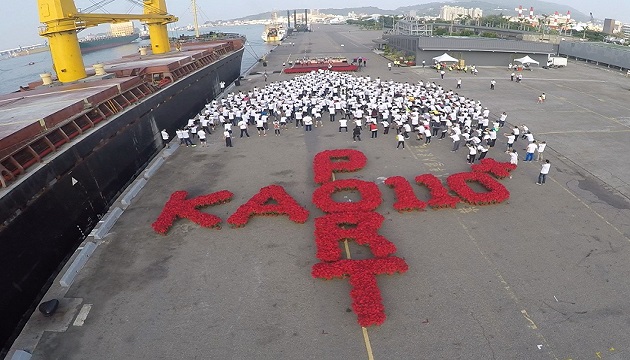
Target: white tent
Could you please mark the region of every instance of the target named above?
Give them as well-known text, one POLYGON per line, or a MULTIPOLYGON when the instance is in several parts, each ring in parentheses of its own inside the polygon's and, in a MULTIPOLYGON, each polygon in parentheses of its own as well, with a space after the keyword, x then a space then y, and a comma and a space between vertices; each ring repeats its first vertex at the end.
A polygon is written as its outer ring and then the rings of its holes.
POLYGON ((519 62, 523 64, 529 64, 533 63, 537 65, 539 65, 539 62, 535 60, 528 56, 525 56, 525 57, 517 59, 516 59, 513 61, 519 62))
POLYGON ((444 54, 437 57, 434 57, 433 60, 434 60, 441 63, 442 62, 458 62, 459 60, 455 58, 452 57, 446 53, 444 53, 444 54))

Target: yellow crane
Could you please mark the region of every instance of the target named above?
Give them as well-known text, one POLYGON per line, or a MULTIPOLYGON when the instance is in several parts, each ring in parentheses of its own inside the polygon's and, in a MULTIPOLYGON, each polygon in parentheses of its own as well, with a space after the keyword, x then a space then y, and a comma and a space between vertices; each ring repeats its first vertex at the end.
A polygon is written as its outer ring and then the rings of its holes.
POLYGON ((77 9, 73 0, 38 0, 40 22, 44 25, 39 34, 48 39, 54 67, 59 81, 66 83, 82 79, 87 76, 81 53, 77 32, 83 29, 96 26, 105 23, 116 23, 137 20, 144 22, 148 26, 153 54, 159 54, 169 52, 170 46, 167 27, 168 23, 176 22, 178 18, 167 13, 166 0, 143 0, 143 14, 110 14, 80 13, 77 9))

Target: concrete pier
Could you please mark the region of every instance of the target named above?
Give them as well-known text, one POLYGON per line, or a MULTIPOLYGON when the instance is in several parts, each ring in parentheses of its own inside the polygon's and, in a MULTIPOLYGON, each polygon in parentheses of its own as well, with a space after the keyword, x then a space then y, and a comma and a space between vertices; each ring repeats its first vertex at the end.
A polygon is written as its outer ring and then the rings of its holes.
MULTIPOLYGON (((443 81, 434 69, 415 67, 387 68, 388 60, 372 51, 372 40, 380 35, 349 26, 315 25, 312 32, 294 34, 266 57, 267 66, 258 65, 233 91, 265 86, 264 71, 268 74, 267 83, 293 77, 282 73, 282 62, 302 57, 365 57, 368 65, 355 75, 401 82, 433 81, 453 90, 459 77, 462 81, 461 95, 481 101, 494 118, 506 110, 509 122, 488 157, 507 162, 503 133, 508 126, 527 124, 536 138, 549 144, 545 154, 553 166, 545 186, 535 185, 541 163, 522 163, 524 140, 519 140, 515 147, 522 156, 512 179, 499 180, 512 193, 507 203, 487 206, 459 205, 454 209, 399 213, 393 209, 394 192, 382 183, 386 177, 402 176, 412 183, 416 175, 431 173, 445 181, 449 174, 469 171, 464 152, 451 153, 448 139, 424 146, 412 137, 404 150, 396 149, 395 131, 356 143, 324 114, 324 125, 308 133, 292 124, 278 136, 257 137, 252 127, 251 138, 239 138, 235 130, 234 148, 226 148, 219 130, 208 137, 209 147, 180 148, 152 175, 97 248, 66 293, 53 287, 50 294, 63 299, 59 317, 45 318, 36 312, 12 350, 26 350, 36 359, 369 359, 442 359, 621 359, 630 357, 628 309, 630 257, 630 171, 625 154, 630 153, 627 92, 629 80, 617 72, 572 62, 564 69, 525 71, 522 84, 510 81, 508 68, 480 68, 477 76, 449 71, 443 81), (311 267, 319 261, 315 256, 314 219, 323 215, 310 200, 317 185, 313 182, 312 157, 324 149, 360 149, 369 159, 364 170, 338 176, 376 182, 383 195, 383 204, 376 210, 386 218, 379 232, 398 247, 396 254, 409 264, 408 273, 377 277, 387 318, 382 326, 368 328, 365 336, 351 308, 348 279, 325 281, 311 278, 311 267), (158 235, 151 227, 173 191, 186 190, 189 198, 223 190, 234 192, 232 201, 203 210, 223 219, 222 229, 203 228, 185 219, 177 220, 166 235, 158 235), (253 217, 244 228, 231 229, 225 220, 264 186, 278 184, 311 213, 306 224, 295 224, 286 217, 253 217), (537 105, 537 97, 545 91, 547 102, 537 105), (490 80, 496 79, 496 90, 490 91, 490 80)), ((370 250, 350 242, 353 259, 371 258, 370 250)), ((429 195, 413 184, 416 194, 425 200, 429 195)))

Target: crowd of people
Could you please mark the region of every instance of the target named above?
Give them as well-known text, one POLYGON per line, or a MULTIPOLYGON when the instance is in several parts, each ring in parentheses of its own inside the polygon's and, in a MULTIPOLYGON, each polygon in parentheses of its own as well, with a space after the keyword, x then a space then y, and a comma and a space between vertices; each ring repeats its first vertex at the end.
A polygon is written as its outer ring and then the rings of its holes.
MULTIPOLYGON (((490 110, 479 102, 465 97, 434 82, 402 83, 343 73, 321 70, 282 81, 267 83, 262 88, 255 87, 249 91, 232 92, 207 104, 198 117, 190 120, 185 128, 178 130, 177 135, 182 145, 195 146, 194 141, 197 137, 203 146, 207 146, 206 137, 218 128, 223 135, 226 147, 232 147, 233 128, 239 128, 239 138, 250 137, 249 126, 255 126, 258 137, 265 137, 272 127, 274 136, 281 136, 289 127, 302 128, 308 132, 327 123, 334 123, 339 133, 351 131, 353 141, 362 141, 361 133, 369 130, 371 139, 378 139, 379 131, 385 136, 393 132, 397 149, 405 149, 405 141, 414 141, 424 147, 432 146, 432 139, 451 141, 450 151, 456 152, 465 147, 466 162, 472 164, 486 157, 487 153, 496 146, 497 134, 503 132, 506 139, 506 147, 498 146, 501 152, 507 152, 512 163, 518 164, 519 157, 515 144, 524 143, 525 156, 522 161, 534 161, 534 154, 538 154, 536 161, 543 161, 543 155, 546 145, 545 141, 537 141, 527 125, 516 126, 506 131, 507 112, 491 116, 490 110)), ((506 155, 494 155, 497 159, 506 155)))

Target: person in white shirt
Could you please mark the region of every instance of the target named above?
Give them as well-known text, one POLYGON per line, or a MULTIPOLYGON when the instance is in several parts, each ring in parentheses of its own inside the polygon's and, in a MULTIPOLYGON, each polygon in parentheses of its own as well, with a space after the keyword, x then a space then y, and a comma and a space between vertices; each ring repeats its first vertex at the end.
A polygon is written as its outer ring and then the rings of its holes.
POLYGON ((340 119, 339 120, 339 132, 343 131, 341 130, 344 129, 345 129, 346 132, 348 132, 347 121, 349 120, 342 118, 340 119))
POLYGON ((547 158, 541 168, 540 175, 539 173, 537 184, 540 185, 544 184, 546 179, 546 177, 550 170, 550 166, 551 166, 550 162, 547 158))
POLYGON ((467 146, 469 151, 467 164, 473 164, 475 160, 477 152, 477 149, 475 145, 473 144, 468 144, 467 146))
POLYGON ((411 126, 409 123, 405 123, 402 125, 403 131, 403 136, 407 139, 409 139, 409 133, 412 131, 411 126))
POLYGON ((431 141, 432 133, 430 129, 430 127, 424 127, 423 130, 425 138, 425 145, 429 144, 431 141))
POLYGON ((200 122, 201 128, 207 133, 205 134, 210 134, 210 130, 208 126, 209 122, 209 121, 206 116, 200 116, 200 122))
POLYGON ((399 148, 402 145, 403 150, 405 147, 405 137, 401 134, 400 133, 396 135, 397 143, 397 147, 395 148, 399 148))
POLYGON ((231 133, 227 130, 225 130, 223 134, 224 138, 226 142, 226 147, 233 147, 232 144, 231 137, 231 133))
POLYGON ((248 137, 250 137, 248 133, 248 125, 246 120, 245 119, 241 119, 238 123, 237 125, 239 126, 240 132, 240 136, 242 139, 243 135, 246 135, 248 137))
POLYGON ((190 139, 190 134, 188 128, 184 128, 181 133, 183 138, 183 140, 187 147, 190 146, 194 147, 196 146, 190 139))
MULTIPOLYGON (((510 153, 510 151, 507 151, 510 157, 510 163, 516 165, 518 165, 518 154, 516 150, 514 149, 512 149, 510 153)), ((510 175, 510 178, 512 178, 512 175, 510 175)))
POLYGON ((383 134, 388 134, 390 126, 390 123, 386 120, 384 119, 381 123, 383 126, 384 130, 383 134))
POLYGON ((198 129, 197 135, 198 135, 201 146, 202 147, 207 147, 206 136, 205 130, 201 129, 199 131, 198 129))
POLYGON ((515 136, 512 132, 511 134, 505 134, 503 135, 507 137, 507 151, 511 150, 513 146, 515 140, 515 136))
POLYGON ((169 135, 165 128, 161 132, 161 136, 163 141, 163 145, 167 148, 170 148, 169 141, 169 135))
POLYGON ((538 144, 537 153, 538 151, 537 157, 537 161, 542 161, 543 159, 543 153, 546 147, 546 143, 547 142, 543 141, 542 142, 538 144))
POLYGON ((480 160, 484 159, 489 149, 480 144, 480 145, 477 146, 477 151, 479 155, 478 159, 480 160))
POLYGON ((499 127, 503 127, 507 118, 507 116, 506 112, 503 112, 500 117, 499 120, 499 127))
POLYGON ((304 123, 305 131, 312 131, 313 120, 311 116, 307 114, 308 115, 305 115, 303 119, 304 123))
POLYGON ((533 161, 533 157, 536 150, 538 146, 537 145, 535 141, 533 142, 528 144, 526 148, 526 156, 524 160, 525 161, 533 161))
POLYGON ((258 136, 262 136, 260 135, 266 136, 266 130, 264 127, 264 123, 262 119, 258 118, 256 121, 256 126, 258 134, 258 136))
POLYGON ((176 135, 177 137, 180 141, 180 145, 185 145, 185 142, 183 136, 183 130, 181 129, 177 129, 176 131, 176 135))
POLYGON ((455 153, 458 149, 460 145, 461 139, 459 134, 455 132, 454 133, 450 135, 450 137, 453 141, 453 146, 451 151, 455 153))

